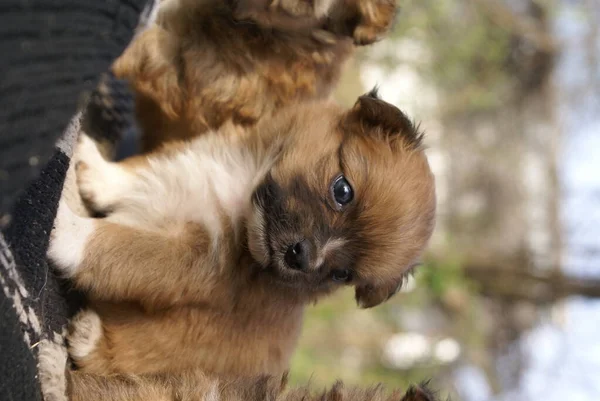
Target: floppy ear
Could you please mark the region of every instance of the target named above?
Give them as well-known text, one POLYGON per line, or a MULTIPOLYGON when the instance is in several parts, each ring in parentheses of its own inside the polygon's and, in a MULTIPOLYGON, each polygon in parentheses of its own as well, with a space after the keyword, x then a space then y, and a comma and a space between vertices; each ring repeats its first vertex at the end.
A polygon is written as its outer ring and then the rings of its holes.
POLYGON ((378 135, 382 134, 387 137, 401 137, 413 148, 419 148, 422 144, 423 135, 408 117, 399 109, 393 105, 384 101, 378 97, 377 86, 367 94, 360 96, 356 103, 346 116, 344 122, 346 128, 355 131, 359 130, 367 134, 377 133, 378 135))
POLYGON ((357 287, 355 293, 355 298, 357 303, 360 308, 365 309, 374 307, 388 300, 400 290, 404 281, 404 276, 401 279, 388 285, 377 286, 367 285, 357 287))
MULTIPOLYGON (((375 42, 381 39, 391 28, 395 19, 397 7, 395 0, 338 0, 334 4, 329 6, 327 30, 346 36, 352 37, 355 45, 367 45, 375 42)), ((331 0, 322 0, 323 3, 331 3, 331 0)))
POLYGON ((180 48, 178 39, 159 26, 154 26, 142 32, 136 37, 120 57, 113 63, 112 70, 117 78, 128 80, 135 91, 150 98, 159 105, 163 112, 169 117, 175 119, 182 114, 184 99, 178 72, 177 57, 180 48))

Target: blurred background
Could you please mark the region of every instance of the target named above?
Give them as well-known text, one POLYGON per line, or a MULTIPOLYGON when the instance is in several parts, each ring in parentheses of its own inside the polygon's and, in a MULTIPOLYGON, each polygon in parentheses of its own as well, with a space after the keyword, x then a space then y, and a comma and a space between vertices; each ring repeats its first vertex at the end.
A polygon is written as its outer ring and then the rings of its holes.
POLYGON ((292 381, 323 387, 337 378, 356 384, 384 383, 395 387, 432 378, 432 386, 456 401, 545 400, 600 401, 600 168, 600 0, 400 0, 401 9, 393 37, 363 51, 348 68, 337 96, 346 105, 377 83, 383 98, 399 106, 418 121, 427 135, 428 155, 437 179, 439 211, 437 230, 423 265, 394 300, 373 310, 357 310, 351 291, 342 292, 309 310, 300 346, 292 365, 292 381))

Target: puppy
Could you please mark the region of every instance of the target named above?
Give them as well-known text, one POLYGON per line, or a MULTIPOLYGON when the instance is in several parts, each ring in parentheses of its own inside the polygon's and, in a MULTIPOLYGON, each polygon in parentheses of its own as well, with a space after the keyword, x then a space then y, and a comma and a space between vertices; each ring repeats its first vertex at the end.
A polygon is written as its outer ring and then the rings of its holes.
POLYGON ((59 206, 48 254, 58 269, 94 301, 94 310, 80 315, 71 336, 71 356, 83 371, 94 373, 168 373, 197 369, 219 375, 251 376, 259 374, 279 375, 287 369, 299 335, 305 306, 344 285, 355 286, 358 305, 367 308, 380 304, 396 293, 411 266, 418 260, 434 228, 435 204, 434 179, 421 146, 422 136, 402 111, 379 99, 374 91, 359 98, 354 107, 346 111, 324 100, 283 110, 269 122, 262 120, 246 135, 210 132, 189 142, 173 145, 130 164, 105 162, 90 141, 83 141, 77 174, 82 196, 108 216, 94 220, 74 215, 64 203, 59 206))
POLYGON ((151 152, 167 141, 191 138, 209 130, 217 129, 229 121, 244 127, 253 125, 263 117, 270 117, 283 107, 301 101, 327 98, 338 81, 344 62, 352 53, 354 46, 372 43, 384 35, 392 24, 396 8, 394 0, 164 0, 161 4, 156 24, 138 35, 120 58, 112 65, 115 76, 130 81, 136 97, 136 112, 142 131, 142 149, 151 152))

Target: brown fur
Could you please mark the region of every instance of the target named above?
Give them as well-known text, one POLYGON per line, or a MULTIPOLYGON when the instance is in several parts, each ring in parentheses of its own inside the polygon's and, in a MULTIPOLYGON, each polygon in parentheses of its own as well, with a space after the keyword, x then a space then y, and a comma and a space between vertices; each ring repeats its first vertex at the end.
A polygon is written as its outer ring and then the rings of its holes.
POLYGON ((69 376, 69 401, 174 401, 178 400, 195 401, 436 401, 437 397, 428 389, 426 384, 411 387, 404 393, 398 390, 389 393, 381 386, 366 388, 345 387, 342 382, 338 382, 330 389, 317 394, 306 386, 286 390, 287 375, 279 379, 267 376, 255 378, 216 380, 196 371, 174 376, 146 376, 124 375, 100 376, 71 372, 69 376))
MULTIPOLYGON (((346 111, 324 101, 284 110, 271 121, 261 121, 247 137, 212 132, 191 142, 148 156, 148 162, 128 166, 123 171, 132 179, 112 205, 101 205, 110 211, 108 218, 93 221, 94 230, 77 265, 72 279, 76 286, 89 294, 101 318, 103 331, 93 352, 75 360, 84 371, 96 373, 173 373, 199 368, 208 373, 239 375, 279 374, 287 368, 300 331, 304 306, 346 284, 355 286, 357 301, 363 307, 372 307, 388 299, 398 290, 407 272, 418 259, 433 230, 435 207, 434 182, 421 146, 421 136, 398 109, 376 98, 375 92, 360 98, 353 109, 346 111), (239 201, 226 192, 221 203, 207 197, 198 205, 193 191, 206 191, 205 186, 193 187, 194 173, 179 167, 180 178, 168 174, 170 164, 182 158, 191 168, 224 151, 229 161, 240 157, 236 149, 241 149, 247 164, 241 171, 256 169, 256 176, 247 180, 254 183, 239 201), (351 184, 356 198, 343 208, 334 205, 330 185, 341 172, 351 184), (309 248, 306 268, 300 271, 290 267, 284 256, 288 247, 303 238, 309 248), (198 209, 219 219, 206 225, 178 213, 189 208, 192 215, 198 209), (351 273, 347 283, 334 281, 338 269, 348 269, 351 273), (204 148, 219 149, 204 154, 204 148)), ((56 242, 61 230, 52 233, 51 250, 56 242)))
POLYGON ((250 127, 262 118, 271 116, 283 107, 301 101, 327 98, 339 79, 344 62, 352 52, 353 44, 367 44, 376 41, 390 28, 395 12, 395 2, 391 0, 234 0, 166 0, 159 16, 158 24, 141 33, 112 67, 115 74, 130 81, 136 93, 136 111, 143 130, 143 146, 146 151, 154 150, 167 141, 190 138, 212 129, 218 129, 227 121, 250 127))

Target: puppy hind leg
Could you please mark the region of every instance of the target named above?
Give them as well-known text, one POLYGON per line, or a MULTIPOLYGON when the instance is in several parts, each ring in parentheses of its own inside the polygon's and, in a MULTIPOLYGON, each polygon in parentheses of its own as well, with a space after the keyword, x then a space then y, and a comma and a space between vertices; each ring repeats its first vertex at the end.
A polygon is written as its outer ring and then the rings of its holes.
POLYGON ((105 358, 103 358, 99 350, 104 334, 101 320, 97 313, 90 309, 79 312, 69 323, 69 330, 67 338, 69 356, 77 367, 85 369, 86 372, 92 372, 100 374, 104 374, 109 373, 109 367, 105 358))
POLYGON ((145 380, 133 375, 113 375, 107 376, 83 373, 76 371, 72 371, 69 375, 69 401, 171 401, 182 400, 173 391, 170 387, 150 380, 145 380))

